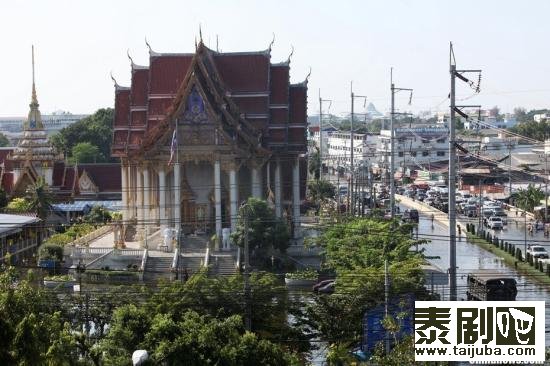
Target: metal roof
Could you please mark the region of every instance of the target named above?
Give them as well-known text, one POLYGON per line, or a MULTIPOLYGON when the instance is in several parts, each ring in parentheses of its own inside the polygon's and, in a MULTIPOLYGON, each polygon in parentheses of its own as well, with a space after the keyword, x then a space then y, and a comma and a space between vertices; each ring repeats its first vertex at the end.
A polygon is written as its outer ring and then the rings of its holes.
POLYGON ((3 214, 0 213, 0 236, 4 236, 20 231, 25 225, 41 221, 36 217, 19 215, 3 214))

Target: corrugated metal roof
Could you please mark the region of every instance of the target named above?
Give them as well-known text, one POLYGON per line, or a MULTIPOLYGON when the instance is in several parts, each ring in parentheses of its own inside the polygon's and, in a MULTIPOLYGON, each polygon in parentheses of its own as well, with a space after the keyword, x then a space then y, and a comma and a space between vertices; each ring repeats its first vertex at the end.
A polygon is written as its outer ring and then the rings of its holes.
POLYGON ((0 236, 5 236, 12 233, 20 231, 24 225, 41 221, 37 217, 17 215, 7 214, 0 214, 0 236))

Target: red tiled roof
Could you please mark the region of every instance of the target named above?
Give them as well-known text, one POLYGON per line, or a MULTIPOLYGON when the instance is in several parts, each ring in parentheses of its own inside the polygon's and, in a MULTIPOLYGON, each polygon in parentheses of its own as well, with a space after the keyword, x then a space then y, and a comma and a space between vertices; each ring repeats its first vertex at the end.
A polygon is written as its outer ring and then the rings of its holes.
POLYGON ((264 92, 269 90, 268 84, 270 60, 268 54, 258 53, 250 54, 215 54, 214 59, 218 70, 225 85, 233 92, 264 92))
POLYGON ((147 104, 148 82, 149 73, 149 69, 145 68, 138 69, 134 69, 132 72, 131 95, 131 106, 144 106, 147 104))
POLYGON ((8 194, 12 192, 14 182, 13 181, 13 173, 11 172, 4 172, 4 174, 2 176, 2 182, 0 182, 2 187, 7 194, 8 192, 8 194))
POLYGON ((120 164, 115 163, 113 164, 80 164, 78 167, 80 177, 85 170, 92 180, 97 186, 100 192, 106 192, 121 191, 121 168, 120 164))
POLYGON ((146 111, 132 111, 131 114, 131 126, 145 126, 146 122, 146 111))
POLYGON ((129 123, 130 90, 117 90, 115 96, 115 111, 114 126, 127 126, 129 123))
POLYGON ((0 164, 4 162, 9 154, 16 148, 3 148, 1 149, 0 150, 0 164))
POLYGON ((74 188, 76 183, 75 175, 75 171, 73 167, 72 166, 69 166, 65 167, 65 178, 62 185, 61 184, 61 189, 64 190, 73 191, 74 188))
POLYGON ((271 67, 271 89, 270 87, 271 95, 271 104, 288 104, 289 96, 289 65, 278 65, 271 67))
POLYGON ((154 94, 175 94, 183 81, 184 78, 191 63, 193 55, 161 55, 159 56, 153 56, 150 58, 149 91, 149 95, 154 94))
POLYGON ((241 97, 239 98, 233 98, 233 100, 237 105, 242 113, 247 114, 268 114, 268 101, 267 97, 241 97))
POLYGON ((52 183, 54 187, 59 187, 63 185, 63 179, 65 168, 65 163, 63 162, 55 162, 54 164, 52 178, 52 183))
POLYGON ((307 124, 307 86, 300 84, 297 85, 292 85, 290 89, 290 123, 295 124, 307 124))

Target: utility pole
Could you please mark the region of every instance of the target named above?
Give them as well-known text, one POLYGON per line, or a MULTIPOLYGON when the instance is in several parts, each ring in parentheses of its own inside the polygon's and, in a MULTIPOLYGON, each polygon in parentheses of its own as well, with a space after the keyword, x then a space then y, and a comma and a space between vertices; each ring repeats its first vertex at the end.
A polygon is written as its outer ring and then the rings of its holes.
POLYGON ((355 95, 353 91, 353 82, 351 82, 350 86, 351 96, 351 103, 350 140, 351 138, 350 145, 350 178, 348 191, 350 192, 350 204, 351 208, 350 212, 353 217, 355 214, 355 198, 353 190, 354 174, 355 174, 354 167, 354 102, 355 98, 363 98, 366 104, 366 96, 355 95))
MULTIPOLYGON (((397 113, 395 111, 395 93, 401 91, 411 91, 411 99, 412 97, 412 89, 408 88, 396 88, 393 82, 393 68, 390 69, 391 93, 391 102, 390 125, 390 190, 390 203, 391 217, 393 220, 395 213, 395 178, 394 180, 395 172, 395 157, 394 144, 395 136, 394 121, 394 117, 397 113)), ((409 101, 410 104, 410 98, 409 101)))
MULTIPOLYGON (((385 317, 387 318, 389 315, 389 282, 388 267, 388 263, 387 258, 384 262, 384 278, 385 300, 385 317)), ((385 348, 386 354, 389 354, 390 350, 390 340, 388 336, 388 332, 386 330, 385 337, 385 348)))
POLYGON ((251 324, 250 289, 250 275, 249 252, 249 238, 248 231, 249 211, 248 213, 249 208, 247 204, 243 205, 244 211, 244 229, 245 233, 244 242, 245 260, 244 277, 245 304, 246 308, 245 321, 245 328, 247 331, 251 331, 251 324))
MULTIPOLYGON (((456 90, 455 83, 457 77, 471 86, 475 84, 462 75, 463 73, 474 72, 480 74, 475 92, 478 93, 479 91, 480 76, 481 70, 457 70, 455 57, 452 42, 450 44, 449 62, 450 82, 450 112, 449 135, 449 154, 448 177, 449 190, 448 205, 449 229, 449 241, 450 263, 449 265, 450 301, 457 301, 456 248, 456 150, 456 130, 455 112, 458 112, 462 116, 467 118, 465 114, 459 110, 455 104, 455 94, 456 90)), ((460 106, 463 108, 472 106, 460 106)))
POLYGON ((451 42, 450 47, 450 70, 451 80, 450 103, 449 144, 449 156, 448 179, 449 189, 448 206, 450 249, 450 266, 449 270, 450 280, 450 301, 457 301, 457 288, 456 265, 456 218, 455 213, 456 201, 455 164, 456 147, 455 142, 455 85, 456 65, 454 61, 454 56, 451 42))
MULTIPOLYGON (((509 193, 511 199, 512 193, 512 187, 511 170, 512 164, 511 145, 511 139, 509 139, 508 142, 509 163, 508 167, 508 171, 509 189, 509 193)), ((509 198, 509 204, 512 204, 509 198)))
POLYGON ((330 100, 322 99, 320 89, 319 90, 319 152, 320 170, 319 177, 321 181, 323 177, 323 124, 322 126, 323 118, 323 110, 322 106, 323 102, 329 102, 329 110, 332 101, 330 100))

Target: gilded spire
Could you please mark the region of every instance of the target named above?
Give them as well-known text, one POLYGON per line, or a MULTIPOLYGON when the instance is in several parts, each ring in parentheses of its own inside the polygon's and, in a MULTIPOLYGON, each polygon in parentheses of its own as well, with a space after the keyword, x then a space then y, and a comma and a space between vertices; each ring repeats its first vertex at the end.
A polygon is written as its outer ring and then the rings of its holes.
POLYGON ((24 125, 24 129, 44 129, 42 122, 41 115, 39 109, 39 104, 37 98, 35 83, 35 73, 34 50, 34 45, 32 45, 32 93, 31 102, 29 106, 30 108, 27 121, 24 125))

